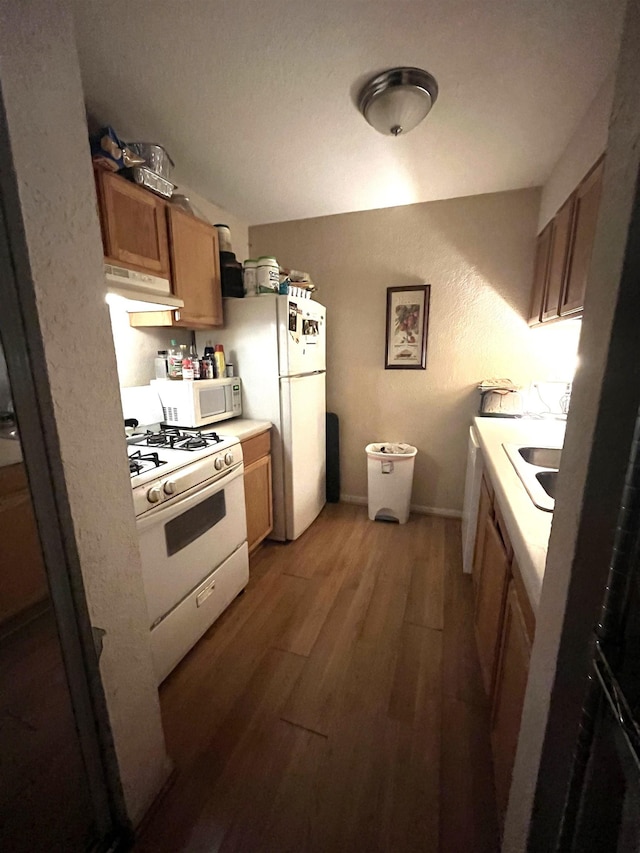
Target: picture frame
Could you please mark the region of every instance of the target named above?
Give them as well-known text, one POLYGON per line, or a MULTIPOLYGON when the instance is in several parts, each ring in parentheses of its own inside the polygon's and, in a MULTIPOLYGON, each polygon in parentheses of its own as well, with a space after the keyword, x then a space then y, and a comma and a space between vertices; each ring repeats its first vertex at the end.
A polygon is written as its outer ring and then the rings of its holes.
POLYGON ((430 298, 430 285, 387 287, 386 325, 385 369, 426 369, 426 354, 430 298))

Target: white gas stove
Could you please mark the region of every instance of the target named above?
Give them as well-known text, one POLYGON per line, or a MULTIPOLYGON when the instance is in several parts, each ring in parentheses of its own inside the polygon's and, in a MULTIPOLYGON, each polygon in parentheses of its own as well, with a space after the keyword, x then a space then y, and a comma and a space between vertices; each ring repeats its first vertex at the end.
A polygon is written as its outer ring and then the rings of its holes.
POLYGON ((249 576, 242 448, 238 439, 230 436, 220 437, 214 432, 161 427, 162 410, 157 393, 150 385, 139 388, 122 389, 124 424, 138 431, 127 437, 127 451, 139 540, 144 585, 148 608, 152 652, 158 683, 163 680, 247 584, 249 576))
POLYGON ((230 436, 220 437, 214 432, 205 433, 195 430, 184 430, 173 427, 169 427, 132 435, 127 438, 127 447, 136 518, 160 504, 173 499, 200 484, 221 478, 242 464, 242 450, 238 439, 230 436))

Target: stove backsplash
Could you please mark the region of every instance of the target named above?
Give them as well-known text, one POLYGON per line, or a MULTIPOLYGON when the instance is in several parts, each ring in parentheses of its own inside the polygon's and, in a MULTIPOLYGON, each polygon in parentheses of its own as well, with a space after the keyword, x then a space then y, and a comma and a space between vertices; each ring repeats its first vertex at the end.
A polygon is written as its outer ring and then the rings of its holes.
POLYGON ((188 346, 191 342, 191 332, 185 329, 167 328, 153 328, 143 329, 130 327, 128 314, 120 306, 110 306, 111 322, 120 387, 147 385, 155 376, 154 360, 158 350, 169 349, 172 338, 179 344, 184 344, 188 346))

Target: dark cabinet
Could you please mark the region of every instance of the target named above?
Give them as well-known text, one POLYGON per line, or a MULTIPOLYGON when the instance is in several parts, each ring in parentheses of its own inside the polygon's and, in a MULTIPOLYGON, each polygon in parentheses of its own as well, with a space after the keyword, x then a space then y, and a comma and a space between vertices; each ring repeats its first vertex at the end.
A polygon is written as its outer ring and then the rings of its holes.
POLYGON ((603 157, 589 172, 537 238, 535 265, 528 322, 531 326, 571 316, 580 316, 583 308, 585 289, 595 235, 601 192, 604 163, 603 157))
POLYGON ((529 321, 530 324, 536 324, 542 321, 542 308, 546 282, 553 226, 550 222, 539 235, 537 239, 536 248, 534 279, 532 290, 529 321))
POLYGON ((588 272, 591 259, 601 194, 604 162, 600 161, 583 181, 576 192, 572 246, 559 311, 560 316, 571 315, 582 310, 588 272))
POLYGON ((570 247, 575 199, 573 194, 559 210, 552 222, 552 230, 551 243, 547 273, 546 287, 544 292, 541 316, 542 322, 559 317, 559 303, 564 287, 570 247))

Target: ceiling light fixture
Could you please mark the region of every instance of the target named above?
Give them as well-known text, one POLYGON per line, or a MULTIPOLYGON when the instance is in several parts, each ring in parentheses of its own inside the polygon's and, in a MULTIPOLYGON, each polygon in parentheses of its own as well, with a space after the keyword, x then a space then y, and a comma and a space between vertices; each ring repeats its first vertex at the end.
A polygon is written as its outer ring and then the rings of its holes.
POLYGON ((410 67, 399 67, 388 70, 377 75, 367 82, 361 91, 358 100, 358 107, 369 124, 382 134, 396 136, 403 135, 414 129, 427 115, 438 97, 438 86, 434 77, 422 69, 410 67))

